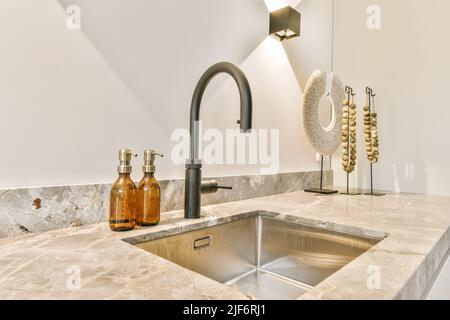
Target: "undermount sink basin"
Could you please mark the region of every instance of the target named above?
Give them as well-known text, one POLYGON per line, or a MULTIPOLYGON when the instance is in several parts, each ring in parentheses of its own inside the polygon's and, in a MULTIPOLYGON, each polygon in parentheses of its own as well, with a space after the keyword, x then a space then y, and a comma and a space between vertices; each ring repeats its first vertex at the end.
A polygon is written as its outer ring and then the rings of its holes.
POLYGON ((256 216, 218 225, 137 244, 136 246, 173 262, 183 267, 235 288, 254 299, 296 299, 375 245, 380 239, 367 238, 279 220, 262 216, 256 216))

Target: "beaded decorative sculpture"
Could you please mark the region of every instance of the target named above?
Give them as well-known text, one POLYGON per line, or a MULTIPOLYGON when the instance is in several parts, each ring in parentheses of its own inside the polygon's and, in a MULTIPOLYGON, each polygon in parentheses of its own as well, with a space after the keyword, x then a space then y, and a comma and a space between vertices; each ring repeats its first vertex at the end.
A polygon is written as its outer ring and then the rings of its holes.
POLYGON ((357 141, 356 136, 356 128, 357 124, 356 117, 357 113, 356 108, 357 107, 354 101, 354 94, 349 94, 350 98, 346 98, 343 103, 343 111, 342 134, 342 164, 344 169, 348 174, 354 171, 356 165, 357 155, 356 145, 357 141))
POLYGON ((367 104, 364 108, 364 121, 365 143, 365 147, 368 160, 372 163, 377 163, 379 158, 379 142, 378 135, 377 118, 377 114, 374 109, 374 107, 371 102, 372 97, 373 99, 372 92, 368 92, 368 100, 367 104))

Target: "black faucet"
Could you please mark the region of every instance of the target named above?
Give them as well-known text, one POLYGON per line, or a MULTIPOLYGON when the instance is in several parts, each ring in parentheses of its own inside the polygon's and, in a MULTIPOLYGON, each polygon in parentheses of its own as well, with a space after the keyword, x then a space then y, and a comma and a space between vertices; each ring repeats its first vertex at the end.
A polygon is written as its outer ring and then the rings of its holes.
POLYGON ((222 62, 214 65, 205 72, 200 79, 195 89, 192 100, 190 118, 190 157, 187 161, 186 165, 185 186, 185 207, 184 214, 186 219, 196 219, 200 218, 201 202, 201 193, 211 193, 217 191, 217 189, 230 189, 230 187, 224 187, 220 186, 214 181, 205 182, 202 184, 201 172, 202 164, 199 158, 199 149, 198 151, 199 139, 198 124, 199 120, 201 101, 206 88, 210 82, 217 74, 226 73, 233 77, 237 84, 240 95, 241 106, 240 113, 240 118, 237 122, 240 126, 241 132, 245 133, 252 129, 252 99, 250 85, 244 73, 237 67, 230 63, 222 62))

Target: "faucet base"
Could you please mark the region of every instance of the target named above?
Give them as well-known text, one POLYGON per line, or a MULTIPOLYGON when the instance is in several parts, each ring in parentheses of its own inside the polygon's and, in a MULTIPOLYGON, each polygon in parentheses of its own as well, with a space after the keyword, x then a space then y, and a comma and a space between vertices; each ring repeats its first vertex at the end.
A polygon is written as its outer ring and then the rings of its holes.
POLYGON ((197 219, 201 218, 201 183, 202 179, 201 174, 201 164, 186 164, 185 179, 185 202, 184 217, 187 219, 197 219))

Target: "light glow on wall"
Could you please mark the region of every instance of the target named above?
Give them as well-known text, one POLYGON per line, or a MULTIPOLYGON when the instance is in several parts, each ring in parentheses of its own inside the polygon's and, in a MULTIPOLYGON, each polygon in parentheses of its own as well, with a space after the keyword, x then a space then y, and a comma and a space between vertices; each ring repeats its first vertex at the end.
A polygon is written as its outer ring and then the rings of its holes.
POLYGON ((260 47, 263 51, 269 54, 270 54, 273 63, 280 63, 287 62, 289 63, 286 53, 280 41, 278 41, 272 37, 268 37, 261 43, 260 47))
POLYGON ((294 8, 299 5, 302 0, 264 0, 269 12, 275 11, 281 8, 288 6, 290 6, 294 8))

